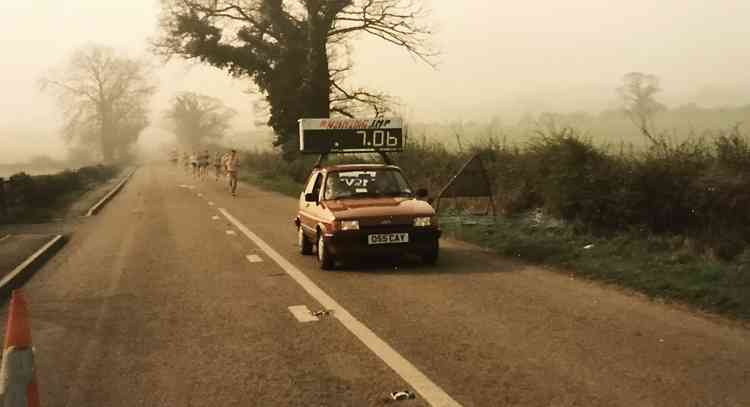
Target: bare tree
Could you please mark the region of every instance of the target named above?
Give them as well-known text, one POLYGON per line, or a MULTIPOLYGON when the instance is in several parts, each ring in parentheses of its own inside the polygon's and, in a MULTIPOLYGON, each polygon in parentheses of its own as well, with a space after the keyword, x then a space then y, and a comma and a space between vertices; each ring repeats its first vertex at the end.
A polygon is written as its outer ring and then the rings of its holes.
POLYGON ((222 138, 230 127, 232 118, 236 115, 236 111, 228 107, 219 99, 191 92, 184 92, 174 97, 170 109, 165 112, 165 116, 171 121, 179 144, 189 148, 195 148, 205 141, 217 141, 222 138))
POLYGON ((162 0, 161 35, 154 45, 158 54, 198 60, 226 70, 232 74, 251 78, 266 98, 269 108, 269 124, 277 134, 276 145, 284 146, 287 152, 294 149, 297 121, 301 117, 327 117, 333 114, 352 116, 367 109, 377 116, 386 112, 392 100, 381 92, 350 86, 348 79, 353 66, 350 55, 351 39, 358 35, 371 36, 400 47, 415 58, 430 63, 435 55, 428 41, 432 30, 422 22, 428 13, 417 0, 162 0))
POLYGON ((623 85, 617 89, 623 104, 624 112, 638 128, 643 135, 654 145, 659 146, 663 146, 664 140, 655 134, 654 125, 654 117, 657 112, 665 110, 665 106, 655 100, 655 96, 661 89, 659 85, 659 80, 656 76, 639 72, 631 72, 623 76, 623 85))
POLYGON ((119 159, 124 159, 142 131, 148 125, 147 114, 147 104, 155 89, 148 77, 148 67, 145 62, 120 56, 111 48, 100 46, 89 46, 75 51, 60 72, 41 79, 39 84, 43 90, 48 89, 54 92, 63 111, 64 122, 63 135, 68 142, 75 142, 93 148, 100 153, 103 161, 110 162, 119 159))

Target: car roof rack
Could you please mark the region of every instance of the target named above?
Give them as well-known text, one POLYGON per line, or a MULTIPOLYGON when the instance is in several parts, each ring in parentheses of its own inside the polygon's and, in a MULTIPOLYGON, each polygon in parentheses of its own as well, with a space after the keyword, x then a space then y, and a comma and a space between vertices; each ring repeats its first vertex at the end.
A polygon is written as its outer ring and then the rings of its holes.
MULTIPOLYGON (((395 165, 394 163, 385 151, 376 151, 381 157, 383 160, 384 164, 389 165, 395 165)), ((321 153, 314 167, 312 168, 321 168, 323 165, 323 163, 328 156, 329 153, 321 153)), ((344 154, 342 153, 338 153, 338 152, 335 154, 344 154)))

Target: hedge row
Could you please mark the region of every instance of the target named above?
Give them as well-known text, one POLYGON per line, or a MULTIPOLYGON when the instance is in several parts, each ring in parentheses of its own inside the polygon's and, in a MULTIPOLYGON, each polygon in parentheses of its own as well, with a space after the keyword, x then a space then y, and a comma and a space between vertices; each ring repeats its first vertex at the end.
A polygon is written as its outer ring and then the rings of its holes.
MULTIPOLYGON (((737 130, 717 133, 711 136, 677 143, 665 143, 644 151, 615 151, 599 146, 567 129, 556 134, 542 134, 523 145, 509 145, 495 139, 488 139, 476 144, 466 153, 458 153, 426 139, 411 141, 405 151, 394 156, 414 186, 427 188, 435 195, 467 159, 476 153, 481 153, 485 167, 494 185, 496 207, 504 214, 510 216, 540 209, 549 215, 579 225, 589 231, 605 233, 637 229, 648 233, 685 235, 713 244, 721 257, 731 257, 750 241, 750 142, 737 130)), ((314 160, 303 158, 290 162, 284 161, 274 152, 256 152, 247 154, 245 161, 256 171, 268 177, 287 176, 301 183, 307 175, 314 160)))
POLYGON ((70 194, 87 189, 92 185, 103 182, 116 175, 118 167, 98 165, 84 167, 74 170, 67 170, 59 173, 46 175, 29 175, 23 172, 12 175, 4 184, 4 196, 8 214, 4 216, 12 221, 13 217, 22 215, 25 211, 44 208, 52 208, 58 206, 70 194))

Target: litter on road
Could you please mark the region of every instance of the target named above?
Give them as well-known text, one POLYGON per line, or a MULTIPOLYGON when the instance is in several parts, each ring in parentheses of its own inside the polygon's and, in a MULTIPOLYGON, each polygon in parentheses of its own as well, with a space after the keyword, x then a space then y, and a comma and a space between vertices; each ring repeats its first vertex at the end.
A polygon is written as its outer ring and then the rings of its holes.
POLYGON ((332 312, 332 310, 320 310, 318 311, 311 311, 311 315, 312 315, 318 318, 328 316, 330 316, 332 312))
POLYGON ((416 397, 414 393, 405 390, 405 391, 394 392, 390 393, 390 396, 393 400, 398 401, 406 400, 411 399, 415 399, 416 397))

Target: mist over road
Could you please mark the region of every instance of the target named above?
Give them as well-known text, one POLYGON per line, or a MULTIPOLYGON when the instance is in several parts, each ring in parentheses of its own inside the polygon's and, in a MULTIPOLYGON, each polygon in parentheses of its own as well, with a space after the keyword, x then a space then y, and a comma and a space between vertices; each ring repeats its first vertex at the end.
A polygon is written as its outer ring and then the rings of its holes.
MULTIPOLYGON (((293 199, 241 184, 237 198, 231 198, 222 182, 193 180, 180 169, 163 164, 151 164, 141 168, 100 214, 83 222, 60 253, 40 269, 24 289, 30 310, 42 403, 53 406, 386 406, 388 392, 414 389, 399 369, 391 369, 366 340, 360 340, 335 316, 322 316, 316 321, 300 322, 288 307, 303 306, 315 312, 323 307, 288 271, 297 270, 461 406, 737 406, 750 404, 750 331, 604 287, 508 260, 457 242, 445 241, 438 266, 363 264, 330 272, 319 271, 314 256, 299 256, 292 221, 298 203, 293 199), (248 238, 249 231, 269 248, 248 238)), ((416 400, 402 402, 409 406, 430 405, 425 394, 418 394, 416 400)))

